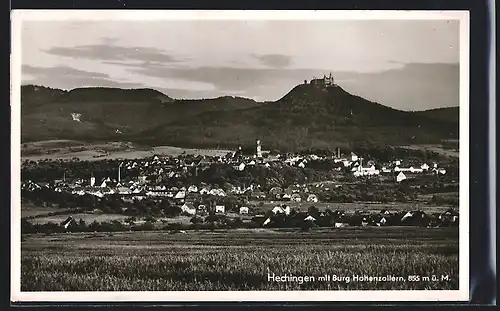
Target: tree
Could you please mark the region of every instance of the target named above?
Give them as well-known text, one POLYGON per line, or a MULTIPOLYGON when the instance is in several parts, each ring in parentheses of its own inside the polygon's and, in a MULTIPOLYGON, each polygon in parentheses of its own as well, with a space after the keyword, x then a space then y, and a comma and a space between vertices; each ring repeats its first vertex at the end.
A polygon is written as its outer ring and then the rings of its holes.
POLYGON ((319 209, 314 206, 310 206, 308 209, 308 211, 309 215, 310 215, 315 218, 318 218, 319 216, 319 209))
POLYGON ((300 225, 301 229, 305 232, 310 231, 310 230, 313 226, 313 222, 312 221, 308 221, 304 220, 300 225))
POLYGON ((195 225, 198 224, 203 223, 203 219, 201 217, 195 216, 191 218, 190 222, 195 225))

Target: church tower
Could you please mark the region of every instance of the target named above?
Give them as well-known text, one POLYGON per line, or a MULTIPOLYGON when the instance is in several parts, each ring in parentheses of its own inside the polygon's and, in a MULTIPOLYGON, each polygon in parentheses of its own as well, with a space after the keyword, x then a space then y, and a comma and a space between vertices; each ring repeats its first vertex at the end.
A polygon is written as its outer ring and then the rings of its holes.
POLYGON ((262 155, 261 143, 259 139, 257 139, 256 142, 256 157, 261 159, 262 155))

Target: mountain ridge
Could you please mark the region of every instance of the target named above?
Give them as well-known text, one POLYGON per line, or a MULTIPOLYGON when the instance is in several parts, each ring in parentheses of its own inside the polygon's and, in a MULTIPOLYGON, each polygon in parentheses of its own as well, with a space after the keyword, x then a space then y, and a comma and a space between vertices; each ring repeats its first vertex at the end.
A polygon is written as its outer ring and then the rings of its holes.
POLYGON ((275 149, 289 146, 293 149, 311 147, 329 147, 334 143, 344 143, 356 141, 390 144, 416 142, 435 142, 441 139, 454 138, 458 136, 458 119, 446 116, 454 111, 447 108, 412 112, 394 109, 349 93, 340 86, 325 87, 325 85, 308 83, 296 86, 275 102, 260 102, 243 97, 227 96, 205 99, 174 99, 163 93, 149 88, 133 89, 87 87, 63 90, 33 85, 22 85, 22 141, 55 139, 106 140, 126 140, 147 142, 153 145, 168 144, 189 144, 194 146, 225 145, 232 148, 236 145, 252 143, 258 137, 266 141, 275 149), (70 114, 81 113, 80 121, 72 120, 70 114))

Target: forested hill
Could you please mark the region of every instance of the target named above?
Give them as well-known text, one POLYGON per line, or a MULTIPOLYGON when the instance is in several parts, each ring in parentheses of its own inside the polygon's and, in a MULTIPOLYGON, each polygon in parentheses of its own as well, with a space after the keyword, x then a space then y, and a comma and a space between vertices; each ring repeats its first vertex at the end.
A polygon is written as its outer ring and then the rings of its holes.
POLYGON ((344 143, 365 142, 380 144, 430 143, 458 137, 458 117, 454 118, 453 108, 448 108, 417 112, 400 111, 365 99, 347 92, 340 86, 327 87, 313 84, 303 84, 295 87, 285 96, 274 102, 260 103, 250 99, 227 96, 209 99, 184 100, 174 99, 158 91, 149 89, 83 88, 68 91, 30 85, 22 87, 22 141, 56 139, 68 139, 92 141, 121 140, 138 141, 155 145, 168 145, 209 147, 230 147, 253 144, 257 137, 266 143, 266 148, 287 149, 328 148, 344 143))

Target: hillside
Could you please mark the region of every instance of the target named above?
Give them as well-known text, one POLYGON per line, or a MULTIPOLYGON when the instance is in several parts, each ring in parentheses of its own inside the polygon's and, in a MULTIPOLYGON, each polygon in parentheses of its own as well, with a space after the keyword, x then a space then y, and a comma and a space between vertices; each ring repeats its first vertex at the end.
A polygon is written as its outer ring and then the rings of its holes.
POLYGON ((258 137, 265 143, 267 148, 288 148, 292 149, 315 148, 326 148, 341 144, 347 144, 355 142, 364 142, 378 144, 393 144, 438 142, 444 138, 456 138, 458 134, 458 122, 444 121, 437 122, 428 116, 417 113, 400 111, 367 100, 349 93, 339 86, 327 88, 306 84, 297 86, 282 98, 275 102, 238 111, 216 112, 206 112, 188 120, 178 120, 143 133, 140 139, 152 141, 161 139, 163 143, 180 143, 196 145, 218 145, 228 147, 251 144, 258 137), (184 126, 188 121, 190 126, 184 126))
POLYGON ((343 144, 360 143, 387 144, 413 144, 438 142, 442 139, 458 138, 458 119, 444 117, 452 114, 447 109, 419 112, 407 112, 393 109, 348 93, 341 86, 331 87, 302 83, 276 102, 259 103, 249 99, 228 96, 211 99, 177 100, 157 91, 149 89, 129 90, 106 88, 83 88, 67 91, 28 86, 22 88, 22 141, 57 139, 68 139, 94 141, 125 140, 153 145, 172 145, 188 147, 232 147, 253 144, 257 137, 263 141, 266 149, 280 149, 329 148, 343 144), (79 114, 75 120, 73 114, 79 114))
POLYGON ((175 100, 160 92, 150 89, 136 89, 132 90, 112 88, 80 88, 68 91, 29 85, 22 87, 21 94, 22 142, 30 141, 56 139, 97 140, 120 140, 132 135, 136 135, 151 128, 182 118, 190 117, 206 111, 221 111, 243 109, 258 105, 255 101, 241 98, 225 97, 203 100, 175 100), (74 119, 72 114, 76 114, 78 120, 74 119))
POLYGON ((419 115, 423 116, 440 121, 444 121, 459 122, 459 107, 447 107, 445 108, 439 108, 416 112, 419 115))

